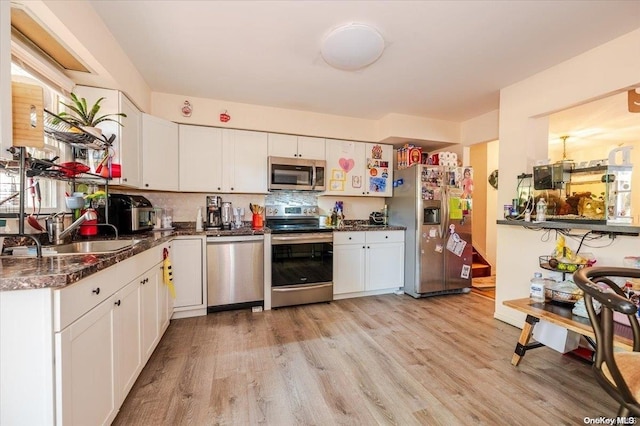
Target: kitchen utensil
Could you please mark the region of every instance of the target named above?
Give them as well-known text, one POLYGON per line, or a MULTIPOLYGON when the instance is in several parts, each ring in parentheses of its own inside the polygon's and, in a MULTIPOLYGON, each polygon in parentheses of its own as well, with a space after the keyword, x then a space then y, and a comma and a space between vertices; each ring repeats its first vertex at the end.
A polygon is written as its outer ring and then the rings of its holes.
POLYGON ((37 183, 34 182, 33 178, 29 178, 29 189, 32 201, 32 207, 33 205, 32 213, 27 217, 27 221, 30 226, 37 231, 44 232, 45 230, 40 224, 37 219, 36 214, 36 189, 37 183))
POLYGON ((82 163, 78 162, 66 162, 59 165, 61 173, 68 177, 74 177, 82 173, 86 173, 86 172, 90 171, 90 167, 82 163))

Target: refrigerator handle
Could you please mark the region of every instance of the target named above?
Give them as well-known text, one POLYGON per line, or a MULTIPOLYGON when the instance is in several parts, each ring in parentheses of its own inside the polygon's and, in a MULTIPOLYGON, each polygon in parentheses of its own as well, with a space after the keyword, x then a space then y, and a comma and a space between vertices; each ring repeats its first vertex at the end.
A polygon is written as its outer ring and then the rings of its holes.
POLYGON ((440 237, 445 238, 449 221, 449 195, 448 190, 445 186, 442 201, 443 199, 442 206, 442 214, 440 222, 440 237))

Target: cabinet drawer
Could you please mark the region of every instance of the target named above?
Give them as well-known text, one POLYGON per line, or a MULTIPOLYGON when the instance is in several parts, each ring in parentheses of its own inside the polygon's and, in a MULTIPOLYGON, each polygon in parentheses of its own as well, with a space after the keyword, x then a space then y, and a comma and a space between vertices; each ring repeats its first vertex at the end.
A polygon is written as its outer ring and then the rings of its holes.
POLYGON ((334 245, 339 244, 361 244, 365 242, 365 232, 333 232, 333 241, 334 245))
POLYGON ((404 242, 404 231, 367 231, 366 234, 366 243, 375 243, 398 242, 404 242))
POLYGON ((83 315, 105 300, 121 288, 127 282, 120 282, 117 278, 119 265, 115 265, 90 276, 78 282, 61 289, 54 291, 54 331, 59 332, 83 315))

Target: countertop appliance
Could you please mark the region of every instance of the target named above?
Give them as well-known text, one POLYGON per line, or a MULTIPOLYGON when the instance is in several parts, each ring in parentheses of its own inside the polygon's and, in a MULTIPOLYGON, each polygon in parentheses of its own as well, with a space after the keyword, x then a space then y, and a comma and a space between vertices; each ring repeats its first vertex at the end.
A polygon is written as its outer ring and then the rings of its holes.
POLYGON ((221 208, 221 228, 224 230, 229 230, 232 228, 233 216, 233 210, 231 202, 223 202, 221 208))
POLYGON ((416 298, 433 295, 456 293, 465 293, 470 292, 472 260, 471 218, 473 181, 471 168, 417 165, 412 167, 395 171, 394 179, 403 181, 394 190, 393 196, 389 202, 390 223, 406 226, 405 241, 405 279, 404 292, 416 298))
POLYGON ((272 230, 271 243, 271 304, 273 308, 312 303, 333 301, 333 238, 332 229, 321 227, 319 223, 319 210, 317 206, 269 205, 266 209, 266 226, 272 230))
POLYGON ((216 229, 221 229, 222 225, 221 214, 222 200, 220 196, 206 196, 206 221, 205 226, 207 230, 216 229))
POLYGON ((109 215, 109 222, 115 226, 120 234, 127 234, 152 230, 154 228, 156 211, 149 200, 140 195, 134 195, 110 193, 108 201, 109 215))
POLYGON ((262 306, 264 299, 264 235, 253 235, 249 236, 207 237, 207 264, 208 312, 254 306, 262 306))
POLYGON ((325 191, 325 181, 326 161, 320 160, 297 159, 282 157, 274 157, 272 156, 268 158, 268 190, 294 190, 321 191, 325 191))

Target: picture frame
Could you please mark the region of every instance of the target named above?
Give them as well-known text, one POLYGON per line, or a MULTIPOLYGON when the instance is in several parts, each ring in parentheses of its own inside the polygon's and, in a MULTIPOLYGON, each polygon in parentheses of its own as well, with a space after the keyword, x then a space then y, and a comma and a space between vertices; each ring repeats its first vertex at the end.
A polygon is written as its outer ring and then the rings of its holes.
POLYGON ((346 178, 345 172, 343 170, 337 169, 332 169, 332 173, 331 180, 340 181, 344 181, 346 178))
POLYGON ((329 183, 329 189, 332 191, 344 191, 344 180, 337 180, 331 179, 329 183))

